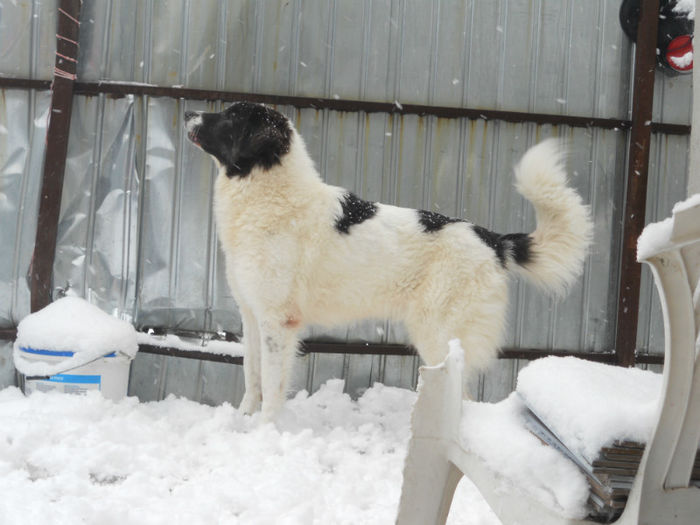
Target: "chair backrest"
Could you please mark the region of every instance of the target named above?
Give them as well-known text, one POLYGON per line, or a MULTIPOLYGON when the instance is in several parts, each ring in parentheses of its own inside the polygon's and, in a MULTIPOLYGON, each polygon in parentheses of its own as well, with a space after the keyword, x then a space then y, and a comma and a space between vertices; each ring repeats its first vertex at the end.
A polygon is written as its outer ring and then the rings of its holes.
POLYGON ((646 227, 639 241, 638 260, 650 264, 661 301, 665 330, 665 357, 663 395, 657 423, 642 460, 636 489, 631 495, 627 505, 639 505, 639 514, 652 523, 697 523, 700 518, 700 489, 690 486, 690 479, 700 439, 700 361, 698 357, 698 331, 700 321, 700 194, 674 207, 673 217, 646 227))

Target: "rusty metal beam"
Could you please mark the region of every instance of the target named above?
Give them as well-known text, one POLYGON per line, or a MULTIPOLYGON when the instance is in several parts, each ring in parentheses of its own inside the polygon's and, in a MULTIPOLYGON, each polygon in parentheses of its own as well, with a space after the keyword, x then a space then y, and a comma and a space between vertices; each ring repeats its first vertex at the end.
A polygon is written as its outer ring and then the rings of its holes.
MULTIPOLYGON (((440 118, 465 118, 475 120, 503 121, 514 123, 533 123, 541 125, 559 125, 590 128, 628 130, 633 126, 631 120, 547 114, 456 107, 407 104, 399 106, 394 103, 279 95, 181 88, 112 82, 74 82, 74 91, 75 95, 95 96, 103 94, 115 97, 123 97, 128 95, 162 97, 189 100, 218 101, 231 102, 242 100, 277 105, 288 105, 298 108, 308 108, 348 112, 381 113, 404 115, 434 116, 440 118)), ((46 81, 0 77, 0 89, 49 89, 50 82, 46 81)), ((652 122, 650 125, 652 133, 675 135, 690 135, 690 125, 652 122)))
POLYGON ((74 82, 76 77, 81 0, 61 0, 58 9, 55 68, 52 86, 52 101, 46 140, 46 147, 35 244, 30 273, 31 305, 32 313, 51 303, 53 266, 55 255, 57 230, 59 217, 70 126, 74 82))
MULTIPOLYGON (((395 356, 417 356, 415 349, 408 345, 388 343, 351 342, 329 341, 303 341, 299 350, 303 353, 395 356)), ((615 363, 617 357, 611 352, 579 352, 563 350, 517 349, 507 348, 500 351, 498 358, 503 359, 510 359, 533 360, 550 356, 573 356, 592 361, 604 363, 615 363)), ((138 347, 140 352, 172 356, 238 364, 242 363, 243 357, 226 356, 203 351, 191 351, 159 346, 142 344, 138 347)), ((645 364, 663 364, 663 355, 650 355, 646 354, 639 356, 638 363, 645 364)))
POLYGON ((11 341, 16 339, 17 330, 14 328, 9 328, 7 329, 0 329, 0 341, 5 340, 9 340, 11 341))
POLYGON ((46 140, 46 147, 35 244, 30 274, 31 302, 31 312, 37 311, 51 302, 53 261, 55 255, 56 237, 60 208, 72 106, 73 90, 77 66, 77 54, 79 27, 80 0, 61 0, 58 10, 55 68, 52 84, 52 101, 46 140))
MULTIPOLYGON (((434 116, 440 118, 465 118, 473 120, 487 120, 517 123, 532 123, 542 125, 562 125, 576 127, 627 130, 631 128, 631 121, 622 119, 601 118, 535 113, 443 106, 436 106, 325 98, 208 90, 109 82, 76 82, 75 93, 82 95, 93 95, 106 94, 118 97, 129 95, 177 98, 177 99, 233 102, 242 100, 275 105, 289 105, 294 107, 349 112, 380 113, 407 115, 434 116)), ((660 133, 685 135, 690 133, 690 125, 651 123, 652 131, 660 133)))
POLYGON ((208 352, 185 350, 169 347, 164 347, 153 345, 139 344, 139 353, 145 353, 200 360, 233 364, 243 364, 243 357, 219 354, 208 352))
POLYGON ((12 89, 33 90, 31 89, 46 91, 51 89, 51 80, 41 80, 22 78, 18 78, 0 77, 0 89, 12 89))
POLYGON ((636 260, 636 246, 637 240, 645 225, 647 187, 651 130, 650 124, 652 115, 659 6, 659 0, 642 0, 635 50, 635 67, 632 108, 632 126, 630 131, 626 197, 624 206, 622 247, 620 268, 619 291, 616 325, 616 346, 617 364, 624 366, 633 366, 635 361, 638 321, 641 272, 641 266, 636 260))

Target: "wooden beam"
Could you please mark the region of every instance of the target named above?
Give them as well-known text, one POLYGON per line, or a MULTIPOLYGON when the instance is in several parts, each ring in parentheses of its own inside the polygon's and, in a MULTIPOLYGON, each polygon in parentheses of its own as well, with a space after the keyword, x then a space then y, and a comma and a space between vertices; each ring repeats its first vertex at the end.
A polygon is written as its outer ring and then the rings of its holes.
POLYGON ((46 147, 35 244, 30 273, 31 311, 34 312, 49 304, 52 298, 52 276, 57 238, 57 234, 71 117, 74 81, 76 80, 81 0, 60 0, 58 11, 55 66, 52 87, 52 100, 46 139, 46 147))
POLYGON ((628 367, 634 365, 636 349, 641 275, 641 266, 636 260, 636 246, 637 240, 645 225, 647 187, 654 85, 659 7, 659 0, 642 0, 640 18, 637 33, 635 53, 635 69, 632 108, 632 122, 629 140, 629 152, 626 195, 623 219, 623 233, 619 285, 619 292, 616 325, 616 346, 617 364, 628 367))

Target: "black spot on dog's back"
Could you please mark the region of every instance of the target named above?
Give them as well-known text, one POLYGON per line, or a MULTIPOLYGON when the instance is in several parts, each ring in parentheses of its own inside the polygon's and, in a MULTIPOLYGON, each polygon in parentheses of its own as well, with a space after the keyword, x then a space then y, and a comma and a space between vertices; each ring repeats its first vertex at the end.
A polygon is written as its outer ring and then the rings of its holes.
POLYGON ((373 217, 377 212, 377 207, 375 203, 363 200, 349 192, 344 194, 340 201, 342 208, 342 215, 336 219, 335 226, 336 230, 341 233, 348 234, 351 226, 359 224, 373 217))
POLYGON ((501 239, 506 249, 510 254, 515 262, 519 265, 524 265, 531 261, 531 253, 532 239, 529 234, 523 233, 515 233, 511 234, 506 234, 501 236, 501 239))
POLYGON ((439 231, 447 224, 459 222, 464 222, 463 220, 449 217, 435 212, 424 210, 417 210, 419 221, 425 232, 431 233, 439 231))
POLYGON ((505 256, 504 244, 500 241, 501 235, 498 234, 478 225, 473 225, 473 230, 486 245, 493 249, 501 264, 505 265, 506 261, 505 256))
POLYGON ((530 261, 531 257, 531 250, 532 238, 527 234, 523 233, 503 234, 498 234, 480 226, 474 225, 473 230, 486 245, 493 249, 502 266, 505 267, 508 257, 512 258, 518 265, 523 265, 530 261))

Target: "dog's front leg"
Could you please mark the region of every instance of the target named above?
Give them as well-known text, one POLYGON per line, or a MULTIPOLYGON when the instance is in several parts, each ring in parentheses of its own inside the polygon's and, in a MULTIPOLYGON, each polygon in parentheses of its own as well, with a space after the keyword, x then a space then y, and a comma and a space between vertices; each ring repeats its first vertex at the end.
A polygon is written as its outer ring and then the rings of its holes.
POLYGON ((286 399, 290 373, 297 345, 296 332, 282 325, 273 326, 263 323, 261 327, 261 355, 262 389, 262 417, 264 421, 271 421, 279 412, 286 399))
POLYGON ((247 414, 251 414, 260 409, 262 401, 261 378, 261 360, 260 337, 259 329, 257 321, 251 310, 245 306, 240 305, 240 309, 243 327, 243 342, 245 350, 244 363, 245 394, 238 408, 247 414))

